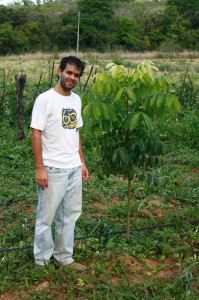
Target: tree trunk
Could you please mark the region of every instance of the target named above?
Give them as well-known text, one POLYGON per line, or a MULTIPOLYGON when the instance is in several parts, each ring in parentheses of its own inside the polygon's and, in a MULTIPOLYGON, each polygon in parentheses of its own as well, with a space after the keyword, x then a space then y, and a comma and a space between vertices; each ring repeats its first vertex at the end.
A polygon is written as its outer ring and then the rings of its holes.
POLYGON ((130 212, 131 196, 131 181, 132 180, 128 179, 128 200, 127 215, 127 222, 126 233, 126 237, 128 241, 130 237, 130 212))
POLYGON ((26 80, 26 74, 21 74, 20 76, 18 75, 15 76, 16 87, 17 93, 17 99, 18 117, 18 140, 22 140, 25 138, 24 127, 24 121, 23 104, 23 93, 26 80))

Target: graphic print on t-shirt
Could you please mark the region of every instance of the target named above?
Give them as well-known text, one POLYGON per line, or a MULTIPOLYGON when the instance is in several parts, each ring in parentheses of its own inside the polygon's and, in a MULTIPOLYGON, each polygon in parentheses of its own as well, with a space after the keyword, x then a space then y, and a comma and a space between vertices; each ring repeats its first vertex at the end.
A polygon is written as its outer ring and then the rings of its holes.
POLYGON ((70 108, 68 109, 69 108, 64 109, 63 107, 62 112, 62 124, 63 128, 68 129, 72 129, 76 128, 77 122, 77 114, 75 110, 70 108))

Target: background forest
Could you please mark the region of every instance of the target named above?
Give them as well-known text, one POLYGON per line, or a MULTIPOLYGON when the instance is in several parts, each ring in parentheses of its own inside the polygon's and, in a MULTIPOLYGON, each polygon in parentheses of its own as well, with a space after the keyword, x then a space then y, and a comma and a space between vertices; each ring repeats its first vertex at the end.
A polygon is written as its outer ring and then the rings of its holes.
POLYGON ((191 0, 188 1, 184 0, 122 0, 55 0, 36 1, 24 0, 22 1, 15 1, 13 5, 0 5, 0 55, 17 54, 42 51, 43 52, 52 52, 67 51, 76 49, 77 45, 78 27, 79 29, 79 46, 81 51, 90 51, 95 50, 103 52, 120 49, 131 51, 150 51, 154 50, 169 51, 194 50, 199 50, 199 1, 191 0))

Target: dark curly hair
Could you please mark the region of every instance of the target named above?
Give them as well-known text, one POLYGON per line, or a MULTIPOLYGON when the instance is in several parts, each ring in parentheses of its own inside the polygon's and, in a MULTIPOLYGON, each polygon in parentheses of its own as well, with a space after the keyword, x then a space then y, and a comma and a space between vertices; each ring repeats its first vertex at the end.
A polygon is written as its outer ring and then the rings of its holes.
POLYGON ((74 65, 77 69, 81 71, 80 74, 81 77, 85 68, 85 62, 82 61, 78 58, 74 56, 69 56, 67 57, 62 58, 61 62, 60 60, 60 64, 59 66, 62 71, 64 71, 65 68, 67 64, 74 65))

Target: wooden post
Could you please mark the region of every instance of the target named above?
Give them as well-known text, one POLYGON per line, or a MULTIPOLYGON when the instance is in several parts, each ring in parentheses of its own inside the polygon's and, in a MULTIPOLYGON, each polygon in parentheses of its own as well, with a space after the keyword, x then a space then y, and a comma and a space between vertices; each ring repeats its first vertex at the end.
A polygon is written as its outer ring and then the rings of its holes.
POLYGON ((23 93, 26 80, 26 74, 22 74, 19 76, 20 75, 15 75, 16 88, 17 94, 17 99, 18 117, 18 140, 22 140, 25 138, 24 127, 24 120, 23 103, 23 93))
POLYGON ((77 56, 79 53, 79 34, 80 20, 80 11, 78 11, 78 24, 77 28, 78 26, 77 31, 77 56))
POLYGON ((3 70, 3 88, 1 96, 1 100, 0 107, 2 115, 6 112, 6 93, 7 83, 9 78, 10 70, 8 70, 8 74, 6 79, 6 72, 4 68, 3 70))
POLYGON ((90 77, 92 73, 94 66, 92 65, 88 76, 87 79, 87 80, 84 86, 83 91, 84 93, 86 88, 86 87, 88 83, 90 77))
POLYGON ((42 73, 41 72, 40 76, 37 86, 35 95, 33 99, 35 99, 37 97, 40 85, 42 77, 42 73))
POLYGON ((50 89, 52 86, 53 77, 54 67, 54 60, 53 62, 53 66, 52 66, 50 78, 49 87, 50 89))

